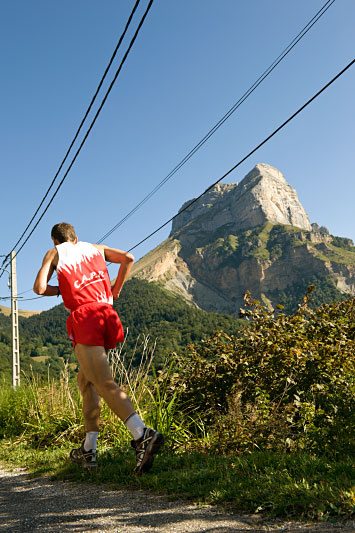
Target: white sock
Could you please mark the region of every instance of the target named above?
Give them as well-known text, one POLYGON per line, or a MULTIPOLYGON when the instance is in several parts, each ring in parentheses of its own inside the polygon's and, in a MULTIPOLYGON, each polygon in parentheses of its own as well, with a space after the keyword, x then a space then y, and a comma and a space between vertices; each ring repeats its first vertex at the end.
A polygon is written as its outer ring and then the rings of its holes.
POLYGON ((144 431, 145 427, 146 427, 142 421, 136 413, 130 415, 124 422, 126 426, 131 433, 134 440, 138 440, 139 438, 143 436, 144 431))
POLYGON ((86 432, 86 438, 84 442, 84 449, 85 451, 96 450, 97 444, 98 432, 92 432, 86 432))

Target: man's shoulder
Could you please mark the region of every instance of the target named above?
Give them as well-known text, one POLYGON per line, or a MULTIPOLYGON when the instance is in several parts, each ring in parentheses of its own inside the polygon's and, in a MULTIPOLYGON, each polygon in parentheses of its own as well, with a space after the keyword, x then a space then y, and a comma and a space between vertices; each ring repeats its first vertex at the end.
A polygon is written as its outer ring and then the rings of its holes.
POLYGON ((58 255, 58 253, 56 247, 52 247, 54 248, 49 249, 46 254, 46 255, 51 256, 58 255))
POLYGON ((58 252, 55 246, 49 250, 47 252, 45 255, 45 260, 51 260, 52 264, 55 265, 57 264, 58 260, 58 252))
POLYGON ((101 255, 104 261, 105 261, 105 247, 104 245, 94 244, 93 246, 96 248, 101 255))
POLYGON ((92 246, 93 246, 99 251, 102 253, 104 252, 105 248, 105 246, 100 244, 92 244, 92 246))

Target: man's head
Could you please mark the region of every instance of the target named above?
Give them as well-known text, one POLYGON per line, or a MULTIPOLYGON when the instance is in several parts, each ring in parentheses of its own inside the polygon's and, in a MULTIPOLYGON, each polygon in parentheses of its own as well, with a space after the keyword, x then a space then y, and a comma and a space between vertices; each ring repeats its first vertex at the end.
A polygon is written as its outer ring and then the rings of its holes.
POLYGON ((63 222, 54 225, 51 231, 51 238, 59 244, 66 242, 73 242, 73 243, 77 242, 77 237, 73 225, 63 222))

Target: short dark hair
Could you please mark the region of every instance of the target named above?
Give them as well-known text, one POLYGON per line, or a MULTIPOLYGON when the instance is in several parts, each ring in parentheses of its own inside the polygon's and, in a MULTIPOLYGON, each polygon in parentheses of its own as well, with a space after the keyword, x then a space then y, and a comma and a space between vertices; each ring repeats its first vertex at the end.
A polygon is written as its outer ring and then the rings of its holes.
POLYGON ((73 226, 70 224, 64 222, 54 225, 51 231, 51 237, 55 239, 60 243, 68 242, 74 242, 76 238, 76 234, 73 226))

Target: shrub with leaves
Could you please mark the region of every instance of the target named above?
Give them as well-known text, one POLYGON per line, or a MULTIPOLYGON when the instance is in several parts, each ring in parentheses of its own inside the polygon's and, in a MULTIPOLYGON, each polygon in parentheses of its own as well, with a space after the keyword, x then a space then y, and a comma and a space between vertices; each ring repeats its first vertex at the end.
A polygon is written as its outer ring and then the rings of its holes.
POLYGON ((222 451, 246 451, 258 448, 264 449, 289 450, 301 449, 322 453, 354 453, 355 446, 355 298, 343 302, 324 305, 314 310, 309 308, 308 303, 314 287, 310 287, 296 313, 288 317, 278 309, 276 313, 269 310, 258 301, 252 300, 248 292, 245 296, 245 308, 240 312, 250 323, 236 336, 230 336, 220 331, 216 333, 199 347, 189 345, 187 354, 182 355, 172 354, 174 372, 170 374, 170 389, 172 393, 178 393, 184 406, 188 405, 192 416, 200 418, 209 429, 209 446, 222 451))

